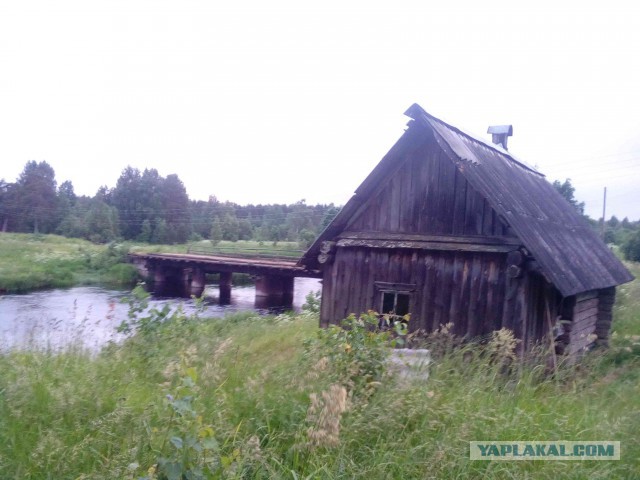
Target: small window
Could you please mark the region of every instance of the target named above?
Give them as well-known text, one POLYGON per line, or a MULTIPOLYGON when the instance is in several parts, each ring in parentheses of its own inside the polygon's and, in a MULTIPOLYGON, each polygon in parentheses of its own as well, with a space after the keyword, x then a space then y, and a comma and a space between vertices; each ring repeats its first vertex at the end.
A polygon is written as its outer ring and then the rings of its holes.
POLYGON ((379 327, 382 329, 391 328, 396 321, 406 323, 404 316, 410 314, 410 303, 412 292, 416 291, 416 284, 411 284, 376 281, 375 286, 379 296, 379 304, 375 306, 380 315, 379 327))
POLYGON ((379 319, 379 327, 381 330, 385 330, 393 328, 396 322, 407 323, 405 315, 409 314, 410 294, 406 292, 388 291, 381 291, 381 308, 379 319))
POLYGON ((390 314, 399 317, 401 317, 409 313, 409 304, 410 296, 408 293, 389 291, 382 291, 382 314, 390 314))

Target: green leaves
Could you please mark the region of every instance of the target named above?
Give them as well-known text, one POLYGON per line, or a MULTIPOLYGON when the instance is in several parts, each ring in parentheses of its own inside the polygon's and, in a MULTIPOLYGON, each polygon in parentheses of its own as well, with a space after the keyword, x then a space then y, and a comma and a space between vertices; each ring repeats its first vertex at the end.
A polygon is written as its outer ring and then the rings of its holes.
MULTIPOLYGON (((363 392, 368 395, 371 391, 371 385, 378 383, 386 370, 389 348, 395 345, 399 338, 393 338, 389 331, 382 332, 378 330, 379 316, 376 312, 370 311, 358 317, 352 314, 344 320, 341 327, 335 325, 319 331, 317 341, 308 343, 308 347, 317 357, 326 357, 332 369, 333 380, 345 385, 355 396, 363 392)), ((404 333, 403 327, 398 327, 398 334, 404 333)))

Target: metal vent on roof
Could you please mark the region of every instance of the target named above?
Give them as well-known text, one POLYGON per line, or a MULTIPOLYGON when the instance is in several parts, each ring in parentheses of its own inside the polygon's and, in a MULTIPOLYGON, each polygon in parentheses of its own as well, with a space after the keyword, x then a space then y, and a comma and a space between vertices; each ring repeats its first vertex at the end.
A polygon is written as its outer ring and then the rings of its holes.
POLYGON ((497 145, 499 145, 507 151, 507 141, 508 137, 513 135, 513 129, 512 125, 496 125, 494 126, 489 126, 487 133, 492 134, 492 142, 497 145))

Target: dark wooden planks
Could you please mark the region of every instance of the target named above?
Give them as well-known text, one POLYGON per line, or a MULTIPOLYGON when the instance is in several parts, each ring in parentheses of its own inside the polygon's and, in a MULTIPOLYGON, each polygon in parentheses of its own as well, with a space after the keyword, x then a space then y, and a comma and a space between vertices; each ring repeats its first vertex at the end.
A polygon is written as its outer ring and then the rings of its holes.
POLYGON ((377 191, 371 191, 371 195, 348 223, 347 228, 351 230, 366 230, 391 233, 446 235, 502 236, 505 228, 497 220, 497 214, 475 189, 470 186, 458 166, 432 141, 423 143, 416 149, 405 151, 397 160, 399 165, 388 178, 381 180, 377 191))
MULTIPOLYGON (((410 331, 420 330, 432 331, 447 323, 453 323, 456 334, 468 337, 487 334, 492 331, 501 328, 508 303, 505 293, 508 279, 505 274, 506 254, 491 252, 460 252, 358 247, 338 247, 335 261, 331 268, 333 274, 325 276, 325 291, 334 297, 333 302, 323 298, 322 311, 322 324, 338 323, 350 313, 360 314, 370 309, 379 311, 381 295, 375 283, 387 285, 397 284, 414 285, 410 300, 412 319, 410 323, 410 331)), ((523 312, 526 307, 522 305, 519 310, 523 312)))

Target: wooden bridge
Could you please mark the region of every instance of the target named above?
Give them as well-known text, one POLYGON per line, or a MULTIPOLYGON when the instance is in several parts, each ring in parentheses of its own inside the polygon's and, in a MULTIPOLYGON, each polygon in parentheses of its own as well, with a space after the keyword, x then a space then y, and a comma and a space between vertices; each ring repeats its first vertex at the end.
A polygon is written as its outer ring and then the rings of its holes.
POLYGON ((224 253, 219 251, 215 253, 198 252, 191 249, 187 254, 162 253, 130 253, 131 261, 150 284, 156 295, 186 297, 202 295, 205 287, 206 274, 219 274, 220 304, 230 303, 232 283, 232 273, 242 273, 252 275, 256 280, 256 306, 261 307, 291 304, 293 299, 294 277, 322 278, 319 270, 308 270, 297 265, 298 258, 285 254, 281 256, 273 254, 269 255, 256 252, 241 254, 224 253))

